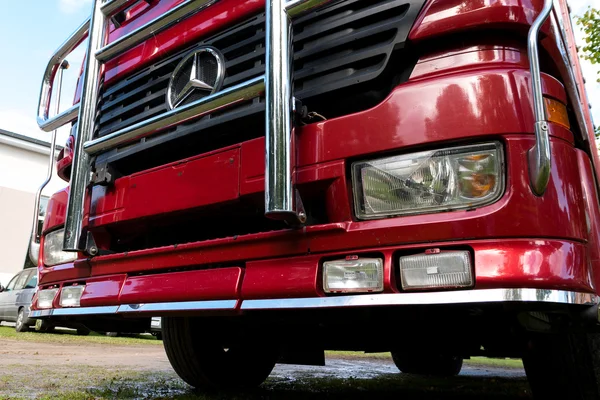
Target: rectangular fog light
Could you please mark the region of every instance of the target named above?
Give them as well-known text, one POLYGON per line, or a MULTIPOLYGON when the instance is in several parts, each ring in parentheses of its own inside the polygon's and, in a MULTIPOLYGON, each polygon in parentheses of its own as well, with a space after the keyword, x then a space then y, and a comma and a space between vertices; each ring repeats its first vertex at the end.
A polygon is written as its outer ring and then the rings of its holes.
POLYGON ((323 284, 325 293, 375 292, 379 292, 383 291, 383 260, 376 258, 367 258, 349 257, 343 260, 326 261, 323 265, 323 284))
POLYGON ((56 289, 52 289, 40 290, 38 293, 38 299, 37 304, 39 309, 45 309, 52 308, 53 304, 53 301, 58 291, 58 289, 54 288, 56 289))
POLYGON ((60 307, 80 307, 80 300, 82 296, 83 292, 85 288, 85 285, 80 285, 74 286, 63 287, 60 298, 60 307))
POLYGON ((400 267, 402 288, 405 290, 447 288, 469 287, 473 285, 473 278, 470 253, 467 251, 448 251, 440 252, 436 252, 400 257, 399 261, 400 267))

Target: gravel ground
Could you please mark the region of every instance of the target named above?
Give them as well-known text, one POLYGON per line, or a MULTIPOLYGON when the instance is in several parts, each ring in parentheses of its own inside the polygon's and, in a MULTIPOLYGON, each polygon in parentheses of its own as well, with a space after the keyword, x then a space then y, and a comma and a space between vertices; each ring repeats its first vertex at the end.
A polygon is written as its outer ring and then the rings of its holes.
POLYGON ((328 356, 326 367, 277 365, 267 382, 260 388, 252 392, 199 394, 188 388, 172 371, 162 346, 139 340, 140 344, 88 343, 73 335, 73 343, 69 340, 71 335, 40 334, 32 342, 31 335, 3 339, 1 330, 11 329, 0 326, 0 399, 36 398, 41 399, 111 399, 116 398, 139 399, 300 399, 308 397, 319 399, 401 398, 406 399, 500 399, 531 398, 523 369, 518 367, 505 368, 492 365, 466 364, 459 377, 448 379, 436 379, 400 374, 389 358, 372 358, 345 356, 328 356))

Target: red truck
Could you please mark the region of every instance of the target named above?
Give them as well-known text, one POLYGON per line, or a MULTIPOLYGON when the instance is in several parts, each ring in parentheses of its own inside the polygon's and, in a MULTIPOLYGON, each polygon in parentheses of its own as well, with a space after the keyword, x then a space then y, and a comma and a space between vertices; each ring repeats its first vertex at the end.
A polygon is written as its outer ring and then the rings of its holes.
POLYGON ((323 365, 325 350, 390 351, 399 369, 407 373, 455 375, 470 355, 522 357, 532 389, 537 398, 600 399, 599 311, 600 263, 599 160, 566 0, 95 0, 91 16, 52 56, 43 79, 38 114, 38 125, 47 132, 69 123, 73 130, 57 162, 58 173, 70 186, 50 198, 40 244, 38 288, 31 315, 51 323, 82 323, 94 331, 148 331, 151 317, 162 316, 165 349, 175 371, 192 387, 247 387, 263 383, 277 362, 323 365), (66 65, 65 57, 86 39, 87 53, 72 108, 52 116, 49 111, 55 79, 66 65))

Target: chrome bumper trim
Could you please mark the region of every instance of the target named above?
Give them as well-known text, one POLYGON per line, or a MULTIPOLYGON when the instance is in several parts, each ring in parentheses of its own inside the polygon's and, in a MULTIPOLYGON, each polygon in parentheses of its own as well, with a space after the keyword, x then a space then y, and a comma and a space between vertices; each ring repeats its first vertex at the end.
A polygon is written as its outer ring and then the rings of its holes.
POLYGON ((216 301, 199 301, 185 302, 163 303, 155 303, 137 304, 123 305, 119 306, 117 313, 128 313, 151 312, 174 311, 214 310, 232 310, 236 308, 237 300, 220 300, 216 301))
POLYGON ((75 316, 90 315, 113 314, 126 314, 135 313, 158 312, 179 311, 212 310, 235 310, 238 300, 219 300, 217 301, 202 301, 180 302, 134 304, 115 306, 84 307, 60 308, 31 311, 30 317, 34 318, 38 318, 56 316, 75 316))
POLYGON ((310 309, 325 308, 357 307, 411 305, 448 305, 461 304, 512 303, 529 302, 586 305, 593 305, 598 303, 598 297, 593 294, 554 290, 531 289, 487 289, 483 290, 473 290, 438 292, 359 295, 329 297, 251 300, 243 301, 241 309, 246 310, 310 309))
POLYGON ((85 307, 63 308, 50 309, 31 311, 30 313, 30 317, 35 318, 55 316, 64 316, 87 315, 112 314, 116 313, 118 309, 118 306, 100 306, 98 307, 85 307))

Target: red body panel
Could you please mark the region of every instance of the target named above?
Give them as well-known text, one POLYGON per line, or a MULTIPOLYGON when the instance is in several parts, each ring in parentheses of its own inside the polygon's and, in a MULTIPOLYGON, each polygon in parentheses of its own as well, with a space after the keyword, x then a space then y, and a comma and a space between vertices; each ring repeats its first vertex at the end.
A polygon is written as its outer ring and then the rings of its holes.
POLYGON ((476 29, 506 28, 527 30, 541 9, 544 1, 538 0, 436 0, 428 2, 420 17, 415 23, 415 27, 411 33, 410 39, 416 41, 448 34, 450 32, 457 32, 476 29))
POLYGON ((240 267, 203 270, 157 274, 144 276, 130 277, 126 280, 120 294, 120 303, 129 303, 166 302, 204 300, 211 300, 234 299, 238 298, 238 284, 241 278, 242 272, 240 267))
POLYGON ((96 226, 170 212, 233 200, 238 197, 239 179, 239 149, 232 149, 209 156, 201 156, 155 169, 149 170, 120 179, 109 189, 103 186, 94 186, 92 198, 90 225, 96 226), (164 195, 157 196, 157 189, 164 195))
MULTIPOLYGON (((82 306, 223 299, 254 299, 322 296, 320 266, 323 260, 357 254, 380 254, 384 261, 384 292, 399 292, 396 273, 398 256, 434 247, 445 249, 468 248, 474 256, 475 288, 535 288, 590 292, 600 292, 600 274, 594 273, 600 265, 600 214, 594 172, 587 155, 578 149, 572 132, 550 122, 552 165, 549 185, 543 196, 535 196, 530 188, 528 154, 534 143, 529 69, 524 42, 515 41, 514 35, 510 38, 495 37, 492 44, 462 45, 422 54, 407 83, 397 86, 383 102, 368 110, 298 128, 295 180, 301 193, 310 186, 324 190, 328 223, 301 228, 250 234, 100 256, 50 268, 40 266, 40 285, 85 282, 87 286, 81 302, 82 306), (490 141, 501 141, 505 155, 505 191, 499 202, 476 209, 357 222, 352 210, 351 180, 348 172, 353 161, 427 149, 490 141)), ((125 223, 142 230, 149 216, 162 216, 243 201, 264 191, 264 137, 120 178, 111 189, 95 186, 87 219, 91 232, 103 233, 125 223)), ((501 28, 523 35, 541 8, 542 0, 440 0, 428 2, 409 37, 417 45, 436 37, 462 31, 501 28)), ((265 1, 222 0, 202 12, 179 23, 107 64, 105 80, 109 85, 171 52, 262 10, 265 1)), ((182 1, 159 0, 110 35, 112 41, 182 1)), ((60 192, 50 200, 44 231, 63 225, 67 192, 60 192)), ((560 81, 543 73, 543 93, 567 105, 568 99, 560 81)), ((551 46, 556 33, 545 24, 546 46, 551 46)))

